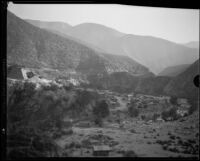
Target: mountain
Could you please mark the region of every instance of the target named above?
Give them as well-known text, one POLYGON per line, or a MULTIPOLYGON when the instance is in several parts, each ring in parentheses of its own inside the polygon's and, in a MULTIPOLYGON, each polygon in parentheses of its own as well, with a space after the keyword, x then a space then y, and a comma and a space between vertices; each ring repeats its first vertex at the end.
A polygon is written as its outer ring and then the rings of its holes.
POLYGON ((198 88, 194 85, 193 80, 195 76, 199 74, 199 60, 197 60, 191 65, 182 73, 175 77, 168 83, 164 89, 165 93, 170 95, 174 95, 176 96, 189 98, 195 100, 193 99, 197 99, 199 94, 198 95, 199 91, 198 88))
POLYGON ((191 64, 183 64, 181 65, 173 66, 165 68, 165 69, 158 74, 158 76, 167 76, 174 77, 178 75, 187 69, 190 65, 191 64))
MULTIPOLYGON (((125 34, 108 27, 102 25, 91 23, 84 23, 79 25, 71 27, 71 29, 67 30, 61 30, 57 28, 53 31, 58 31, 64 35, 68 35, 88 44, 89 46, 92 45, 108 53, 116 55, 125 55, 130 57, 138 62, 143 65, 147 67, 153 72, 157 74, 159 73, 167 67, 184 64, 190 64, 199 58, 199 53, 198 49, 190 48, 183 45, 168 41, 163 39, 150 36, 140 36, 129 34, 125 34)), ((47 24, 44 28, 50 29, 47 24)), ((33 24, 31 20, 27 21, 33 24)))
POLYGON ((130 73, 124 72, 117 72, 106 75, 105 75, 101 77, 97 77, 94 75, 89 75, 88 79, 90 83, 89 85, 85 85, 91 88, 95 88, 100 89, 109 90, 121 93, 126 93, 133 92, 136 86, 137 86, 138 80, 139 77, 131 75, 130 73))
POLYGON ((198 48, 199 50, 199 41, 193 41, 189 42, 185 44, 184 45, 191 48, 198 48))
POLYGON ((125 36, 121 38, 122 43, 122 48, 126 51, 128 55, 149 68, 150 69, 156 74, 160 72, 165 68, 171 66, 179 65, 184 64, 190 64, 192 63, 199 58, 198 50, 196 49, 192 49, 166 40, 149 36, 148 36, 127 35, 125 36))
MULTIPOLYGON (((186 98, 190 100, 192 102, 196 102, 196 100, 198 100, 199 95, 199 91, 197 87, 194 85, 193 80, 195 76, 199 74, 199 59, 187 67, 183 72, 182 72, 176 76, 172 77, 167 76, 163 76, 141 77, 136 79, 134 83, 134 87, 135 88, 132 88, 135 92, 140 93, 154 95, 163 95, 176 96, 180 98, 186 98)), ((133 86, 130 85, 130 87, 133 87, 133 86)))
MULTIPOLYGON (((7 64, 14 64, 23 65, 27 67, 44 68, 58 69, 67 70, 69 69, 86 74, 91 73, 99 74, 100 73, 108 73, 126 71, 132 74, 141 75, 149 74, 150 73, 148 69, 135 61, 125 56, 116 57, 115 55, 111 55, 103 53, 97 52, 90 48, 67 37, 63 37, 59 35, 43 29, 36 27, 25 21, 17 17, 8 11, 7 16, 7 64)), ((51 26, 58 27, 66 29, 71 26, 65 24, 56 22, 56 24, 50 23, 55 25, 49 25, 51 26)))
POLYGON ((25 21, 26 21, 30 23, 35 26, 39 27, 40 28, 48 28, 50 30, 55 30, 65 32, 69 32, 67 31, 71 30, 72 26, 66 23, 62 22, 50 22, 46 21, 34 20, 30 20, 26 19, 25 21))
POLYGON ((105 38, 107 42, 108 41, 113 42, 118 37, 124 35, 124 34, 105 26, 92 23, 86 23, 78 25, 73 27, 69 27, 68 23, 66 28, 61 27, 66 23, 58 22, 51 22, 53 24, 57 24, 53 26, 51 26, 50 22, 49 22, 34 20, 26 19, 27 22, 37 27, 49 30, 52 32, 59 34, 60 36, 69 37, 81 43, 94 49, 95 50, 103 52, 108 52, 104 50, 104 47, 99 47, 98 43, 99 44, 104 44, 105 38), (95 41, 94 43, 94 37, 99 37, 95 41))
POLYGON ((158 76, 154 77, 152 77, 140 78, 137 85, 135 89, 135 92, 140 93, 154 95, 164 95, 164 87, 168 84, 171 79, 170 77, 158 76))
POLYGON ((199 59, 187 67, 183 72, 182 72, 176 76, 172 77, 164 76, 158 76, 142 78, 138 78, 138 84, 136 85, 135 92, 147 94, 156 95, 163 95, 176 96, 180 98, 188 98, 189 100, 196 101, 198 97, 199 94, 197 93, 199 92, 198 88, 194 85, 193 80, 195 76, 199 74, 199 59))

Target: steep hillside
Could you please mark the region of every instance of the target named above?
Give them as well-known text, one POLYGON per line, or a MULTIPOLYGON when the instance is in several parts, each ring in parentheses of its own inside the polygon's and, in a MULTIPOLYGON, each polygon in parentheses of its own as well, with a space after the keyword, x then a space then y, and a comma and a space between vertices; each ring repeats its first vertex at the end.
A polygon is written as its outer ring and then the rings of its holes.
POLYGON ((188 99, 196 101, 198 97, 198 88, 194 86, 193 81, 194 77, 199 73, 198 68, 199 70, 199 60, 193 64, 189 66, 186 70, 178 75, 173 77, 163 76, 158 76, 150 75, 146 77, 137 77, 127 72, 118 72, 107 75, 102 76, 90 75, 88 78, 91 83, 90 86, 93 87, 101 89, 106 89, 123 93, 128 93, 133 92, 145 94, 156 95, 167 95, 171 96, 174 95, 178 97, 188 98, 188 99))
POLYGON ((122 70, 127 71, 131 73, 148 74, 149 70, 145 67, 141 65, 133 60, 130 60, 125 56, 120 57, 118 61, 111 61, 117 59, 113 54, 107 57, 100 53, 95 51, 92 49, 71 39, 66 38, 53 33, 48 31, 34 26, 17 17, 13 13, 8 12, 7 19, 7 62, 10 64, 16 64, 23 65, 27 67, 33 67, 40 68, 42 67, 58 69, 70 69, 86 73, 106 73, 109 68, 109 72, 121 71, 122 70))
POLYGON ((128 55, 136 60, 146 66, 154 72, 157 73, 161 72, 164 68, 171 66, 179 65, 184 64, 191 64, 196 60, 199 58, 198 50, 196 49, 188 48, 182 45, 177 44, 163 39, 147 36, 125 35, 127 36, 122 37, 120 41, 121 41, 121 47, 127 54, 125 55, 128 55))
POLYGON ((71 31, 66 33, 67 34, 77 38, 86 42, 94 45, 104 50, 108 53, 114 54, 117 55, 125 55, 119 51, 117 46, 119 46, 118 41, 119 38, 125 35, 125 34, 122 33, 113 29, 99 24, 89 23, 84 23, 73 27, 71 31))
POLYGON ((68 39, 70 39, 79 43, 95 50, 95 51, 102 52, 106 52, 105 50, 101 49, 96 46, 95 46, 92 44, 81 40, 77 38, 71 36, 66 33, 71 33, 72 31, 72 26, 69 25, 69 24, 61 22, 49 22, 45 21, 33 20, 25 19, 25 21, 33 25, 42 29, 45 29, 58 35, 64 37, 68 39))
POLYGON ((131 75, 130 73, 126 72, 116 72, 106 75, 97 77, 96 75, 89 75, 88 78, 90 82, 90 84, 86 86, 88 86, 93 88, 109 90, 121 93, 129 93, 134 91, 137 86, 139 78, 139 77, 131 75))
MULTIPOLYGON (((198 49, 193 48, 189 48, 184 45, 177 44, 163 39, 149 36, 140 36, 128 34, 124 34, 115 30, 102 25, 91 23, 84 23, 79 25, 71 27, 71 29, 66 31, 67 30, 61 30, 57 28, 53 28, 56 30, 66 35, 70 35, 72 37, 79 39, 84 42, 88 44, 99 48, 109 53, 116 55, 126 55, 132 58, 143 65, 147 67, 152 71, 157 74, 159 73, 167 67, 184 64, 190 64, 199 58, 198 49)), ((52 28, 47 25, 45 27, 47 30, 52 28)), ((28 21, 31 23, 31 20, 28 21)))
POLYGON ((30 23, 35 26, 39 27, 40 28, 47 28, 53 30, 58 30, 58 31, 60 30, 64 32, 69 32, 69 31, 72 27, 72 26, 66 23, 60 22, 52 22, 44 21, 34 20, 30 20, 26 19, 25 21, 29 22, 30 23))
POLYGON ((186 70, 190 65, 191 64, 182 64, 184 65, 173 66, 165 68, 165 69, 158 74, 160 76, 168 76, 173 77, 178 75, 186 70))
POLYGON ((193 84, 193 80, 196 75, 199 74, 199 60, 197 60, 188 68, 182 73, 180 74, 176 77, 172 79, 164 89, 165 93, 169 94, 170 95, 172 94, 181 97, 186 97, 192 99, 197 99, 199 94, 198 93, 198 88, 193 84))
POLYGON ((159 77, 154 77, 142 78, 140 79, 138 84, 135 90, 136 92, 145 94, 156 95, 164 95, 164 88, 168 83, 170 80, 170 78, 169 77, 165 77, 157 76, 159 77))

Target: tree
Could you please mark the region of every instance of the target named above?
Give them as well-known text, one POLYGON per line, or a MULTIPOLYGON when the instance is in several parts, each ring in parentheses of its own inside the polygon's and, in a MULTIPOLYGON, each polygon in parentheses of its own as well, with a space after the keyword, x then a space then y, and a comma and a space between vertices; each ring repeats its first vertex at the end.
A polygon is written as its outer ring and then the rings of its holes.
POLYGON ((98 117, 103 118, 107 117, 110 113, 108 105, 106 101, 104 100, 100 101, 99 103, 96 104, 98 105, 93 108, 93 114, 98 117))
POLYGON ((34 73, 32 72, 28 72, 26 73, 28 78, 32 78, 34 75, 34 73))
POLYGON ((94 106, 93 111, 93 113, 95 117, 95 124, 99 124, 97 125, 102 126, 103 121, 101 120, 104 118, 108 116, 110 112, 109 109, 108 105, 105 100, 101 100, 103 101, 98 102, 96 106, 94 106))

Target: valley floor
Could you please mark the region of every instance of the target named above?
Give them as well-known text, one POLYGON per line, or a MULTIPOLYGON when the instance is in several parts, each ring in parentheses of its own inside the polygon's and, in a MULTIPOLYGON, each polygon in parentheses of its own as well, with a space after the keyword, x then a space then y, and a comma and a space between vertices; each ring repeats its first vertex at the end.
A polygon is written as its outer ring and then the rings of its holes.
MULTIPOLYGON (((105 120, 103 127, 92 126, 88 127, 79 127, 78 125, 74 124, 72 128, 74 133, 70 135, 64 135, 54 141, 61 147, 62 151, 62 156, 83 157, 93 157, 93 152, 92 147, 95 145, 107 145, 111 147, 111 150, 109 154, 110 157, 121 157, 125 156, 127 151, 132 151, 130 156, 141 157, 198 157, 199 139, 199 117, 198 112, 186 117, 184 117, 176 121, 162 122, 144 121, 138 118, 123 117, 123 121, 124 125, 122 126, 117 122, 111 119, 105 120)), ((126 111, 126 105, 127 101, 122 99, 123 98, 119 96, 115 96, 119 103, 119 104, 111 113, 116 110, 126 111)))

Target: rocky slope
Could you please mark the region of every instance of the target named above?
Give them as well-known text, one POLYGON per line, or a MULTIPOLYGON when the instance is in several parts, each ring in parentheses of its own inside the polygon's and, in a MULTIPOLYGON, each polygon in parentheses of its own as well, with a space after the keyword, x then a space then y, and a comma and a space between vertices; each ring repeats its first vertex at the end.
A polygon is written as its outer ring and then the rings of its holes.
POLYGON ((176 77, 171 80, 164 89, 165 93, 170 94, 172 94, 181 97, 188 97, 192 99, 197 99, 199 94, 198 88, 194 85, 193 80, 196 75, 199 74, 199 60, 197 60, 188 68, 182 73, 180 74, 176 77))
POLYGON ((166 68, 157 75, 161 76, 167 76, 174 77, 185 71, 190 65, 191 64, 182 64, 184 65, 180 65, 168 67, 166 68))
MULTIPOLYGON (((132 58, 147 67, 156 74, 157 74, 167 67, 172 66, 184 64, 190 64, 199 58, 198 53, 198 49, 186 47, 185 45, 172 42, 163 39, 150 36, 141 36, 129 34, 125 34, 105 26, 99 24, 89 23, 84 23, 79 25, 69 28, 71 29, 63 30, 58 27, 53 29, 54 31, 58 31, 63 34, 68 35, 75 38, 80 40, 88 44, 99 48, 109 53, 117 55, 126 55, 132 58)), ((51 29, 53 28, 47 25, 44 28, 43 24, 39 25, 32 20, 28 20, 28 22, 33 24, 42 28, 51 29)))
POLYGON ((168 96, 174 95, 178 97, 188 98, 188 99, 197 101, 198 95, 198 88, 194 86, 193 81, 194 77, 198 74, 199 74, 199 60, 198 60, 187 68, 185 71, 174 77, 164 76, 158 76, 138 77, 134 76, 127 72, 119 72, 113 73, 109 75, 101 77, 92 76, 88 77, 88 78, 91 83, 90 85, 97 88, 104 89, 108 89, 119 92, 125 93, 134 92, 153 95, 170 95, 168 96))
MULTIPOLYGON (((44 68, 65 69, 70 69, 85 73, 102 73, 120 71, 127 71, 131 73, 144 74, 148 74, 149 70, 135 61, 130 59, 125 56, 122 56, 118 58, 112 55, 106 55, 102 53, 97 52, 90 48, 73 40, 58 35, 43 29, 41 29, 32 25, 17 17, 13 13, 8 12, 7 17, 7 60, 8 64, 16 64, 23 65, 27 67, 34 67, 39 68, 46 67, 44 68)), ((67 28, 66 25, 61 24, 61 27, 67 28)), ((52 26, 56 26, 55 24, 51 25, 52 26)))

